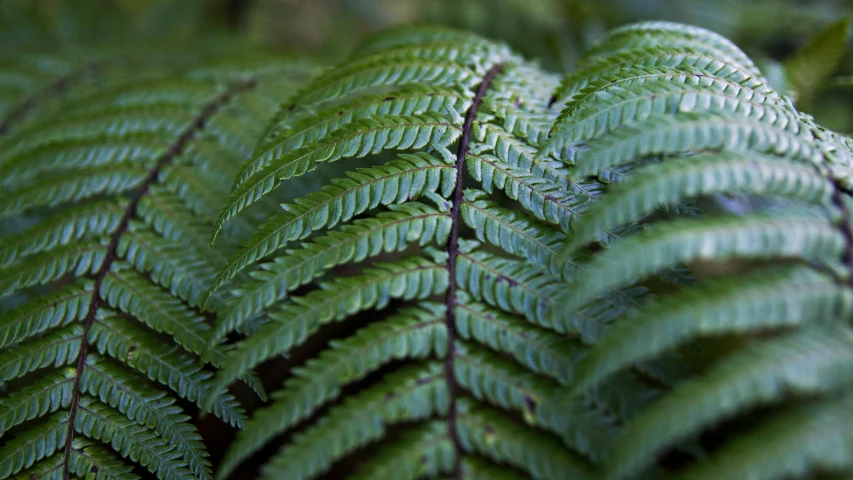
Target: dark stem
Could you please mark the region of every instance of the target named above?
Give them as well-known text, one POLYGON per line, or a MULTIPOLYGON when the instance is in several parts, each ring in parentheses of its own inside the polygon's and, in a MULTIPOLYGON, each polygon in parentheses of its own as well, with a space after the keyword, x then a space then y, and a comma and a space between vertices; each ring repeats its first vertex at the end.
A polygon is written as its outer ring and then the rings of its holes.
POLYGON ((479 106, 490 84, 503 68, 503 64, 497 64, 488 71, 479 86, 471 105, 466 115, 456 157, 456 181, 451 210, 451 218, 452 224, 447 247, 448 256, 447 265, 449 283, 446 299, 447 316, 446 323, 448 346, 445 362, 445 373, 448 389, 450 404, 447 420, 449 434, 454 446, 455 454, 454 477, 461 480, 462 476, 461 459, 461 447, 456 429, 456 400, 458 388, 454 372, 456 331, 455 322, 456 290, 456 263, 458 252, 459 213, 463 194, 463 171, 466 157, 468 153, 470 132, 479 106))
POLYGON ((72 446, 75 419, 80 397, 80 383, 85 365, 89 346, 88 335, 103 299, 100 293, 102 282, 111 269, 112 264, 117 258, 117 245, 122 235, 127 231, 131 218, 135 215, 138 205, 152 184, 156 183, 160 172, 180 155, 186 146, 205 125, 207 121, 237 94, 255 86, 255 80, 248 80, 231 87, 207 104, 164 154, 145 178, 127 205, 118 225, 113 233, 107 246, 107 252, 102 264, 95 275, 95 281, 90 302, 84 322, 82 337, 68 419, 65 446, 65 456, 63 462, 63 480, 69 480, 69 457, 72 446))

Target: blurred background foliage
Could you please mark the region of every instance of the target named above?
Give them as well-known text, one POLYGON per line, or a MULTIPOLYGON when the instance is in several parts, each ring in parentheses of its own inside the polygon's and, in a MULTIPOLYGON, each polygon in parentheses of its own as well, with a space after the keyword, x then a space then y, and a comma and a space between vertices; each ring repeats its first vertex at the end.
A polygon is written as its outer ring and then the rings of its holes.
POLYGON ((806 82, 807 90, 797 106, 815 115, 827 127, 846 132, 853 130, 853 88, 853 53, 848 47, 849 34, 841 37, 843 41, 835 54, 819 60, 825 65, 797 65, 797 55, 819 34, 853 13, 853 3, 848 0, 257 0, 1 0, 0 5, 0 48, 8 50, 80 47, 114 49, 140 48, 205 50, 266 49, 302 54, 331 61, 341 58, 370 33, 398 24, 425 23, 449 25, 503 40, 554 71, 571 71, 587 46, 609 28, 639 20, 671 20, 705 27, 729 37, 749 54, 782 91, 788 90, 792 82, 806 82), (786 65, 794 63, 800 74, 785 76, 786 65))

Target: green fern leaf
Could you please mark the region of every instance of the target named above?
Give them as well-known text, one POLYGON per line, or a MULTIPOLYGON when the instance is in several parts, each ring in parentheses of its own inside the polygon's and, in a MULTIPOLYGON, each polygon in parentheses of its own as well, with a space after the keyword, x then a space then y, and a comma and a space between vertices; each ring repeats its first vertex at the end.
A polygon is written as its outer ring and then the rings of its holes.
MULTIPOLYGON (((102 355, 107 355, 117 360, 126 361, 128 366, 137 370, 153 381, 169 387, 181 397, 199 405, 209 394, 212 374, 204 370, 197 360, 191 356, 178 352, 159 341, 159 337, 151 332, 137 325, 125 316, 105 311, 99 314, 91 330, 92 343, 102 355)), ((215 416, 234 426, 242 426, 244 414, 232 395, 223 395, 216 399, 213 409, 215 416)))
POLYGON ((564 443, 595 461, 605 460, 609 442, 615 430, 606 416, 598 414, 579 402, 573 403, 566 399, 565 391, 559 387, 494 354, 472 345, 456 344, 455 351, 458 359, 454 366, 459 385, 470 391, 473 397, 479 400, 488 400, 491 404, 521 413, 525 422, 551 432, 562 438, 564 443))
MULTIPOLYGON (((73 473, 84 478, 86 474, 96 473, 96 479, 113 480, 129 480, 139 478, 132 473, 132 469, 124 464, 109 451, 95 444, 89 444, 75 440, 74 444, 71 450, 71 456, 69 470, 73 473)), ((54 467, 61 474, 61 465, 54 467)))
POLYGON ((39 227, 0 240, 0 265, 5 267, 13 261, 22 257, 50 250, 60 245, 66 245, 74 241, 95 238, 116 228, 120 220, 122 212, 121 207, 113 202, 92 202, 67 210, 60 215, 44 220, 39 227))
POLYGON ((628 162, 643 156, 682 153, 699 150, 721 150, 731 152, 751 151, 779 155, 786 158, 818 163, 819 155, 810 139, 798 133, 801 127, 786 121, 773 126, 749 120, 729 119, 718 114, 682 114, 666 117, 658 117, 616 132, 592 146, 581 154, 573 174, 579 178, 597 173, 605 168, 628 162))
POLYGON ((645 167, 623 184, 614 186, 575 226, 567 249, 572 249, 605 233, 609 229, 631 222, 636 222, 660 207, 674 204, 687 198, 714 193, 744 193, 766 196, 775 196, 820 205, 831 205, 830 199, 834 189, 832 182, 821 176, 812 168, 750 152, 750 153, 701 155, 688 156, 645 167))
POLYGON ((558 117, 547 151, 556 152, 565 150, 567 146, 594 139, 606 133, 632 123, 669 114, 687 112, 718 112, 771 124, 777 123, 780 118, 792 124, 797 124, 797 118, 787 105, 779 105, 765 95, 753 90, 717 81, 716 77, 693 77, 685 77, 685 84, 667 81, 649 82, 628 88, 613 84, 603 87, 592 96, 571 104, 566 111, 569 115, 558 117), (706 78, 711 80, 701 82, 706 78))
POLYGON ((108 407, 83 396, 79 401, 74 425, 75 429, 87 437, 109 443, 114 450, 145 467, 159 478, 170 479, 180 479, 193 475, 181 462, 181 455, 173 451, 171 445, 146 428, 135 423, 108 407))
POLYGON ((360 220, 304 245, 302 249, 287 251, 285 255, 277 258, 272 262, 265 264, 251 274, 254 281, 244 284, 235 293, 236 300, 223 316, 214 333, 214 338, 220 337, 243 324, 246 320, 263 309, 285 298, 288 292, 314 279, 333 267, 352 262, 358 262, 385 252, 390 253, 404 250, 410 242, 418 242, 422 247, 433 242, 445 243, 450 229, 450 218, 448 213, 419 203, 411 202, 404 205, 389 207, 392 211, 380 213, 374 218, 360 220))
POLYGON ((643 277, 664 268, 695 260, 733 258, 803 258, 836 268, 845 246, 841 233, 826 220, 793 216, 785 218, 776 218, 763 216, 723 218, 706 221, 684 220, 660 226, 643 235, 629 238, 596 257, 585 268, 584 281, 579 284, 559 302, 562 308, 574 308, 587 303, 609 286, 621 285, 637 277, 643 277))
POLYGON ((29 257, 26 262, 21 262, 6 266, 6 278, 0 281, 0 295, 6 296, 26 288, 45 284, 56 280, 65 275, 80 275, 97 272, 105 256, 102 245, 92 242, 84 242, 69 246, 63 246, 44 253, 29 257))
POLYGON ((716 335, 753 330, 768 330, 820 322, 831 322, 838 318, 846 318, 853 314, 853 295, 830 278, 803 267, 773 273, 763 271, 737 279, 720 280, 703 288, 691 289, 667 297, 657 305, 645 308, 638 314, 627 317, 607 333, 593 352, 579 364, 574 389, 582 391, 608 375, 704 335, 716 335), (757 318, 754 312, 764 312, 757 318))
MULTIPOLYGON (((458 111, 465 111, 467 107, 465 96, 452 89, 414 84, 402 87, 387 94, 360 97, 345 105, 337 105, 323 111, 314 113, 302 120, 290 119, 276 126, 259 145, 252 161, 243 168, 238 179, 247 179, 283 154, 294 151, 303 146, 309 145, 322 139, 329 134, 357 120, 388 115, 403 116, 420 114, 429 111, 442 112, 449 108, 458 111)), ((240 182, 234 185, 239 186, 240 182)))
MULTIPOLYGON (((15 126, 4 121, 0 167, 5 195, 0 201, 4 225, 22 224, 0 238, 0 373, 7 395, 0 402, 3 431, 11 437, 0 449, 0 477, 41 475, 45 478, 138 478, 133 471, 145 467, 148 476, 166 479, 212 478, 212 468, 200 434, 178 403, 178 397, 198 405, 209 398, 213 368, 225 358, 226 346, 209 344, 210 325, 197 308, 201 296, 227 256, 207 247, 208 234, 235 171, 234 160, 249 154, 259 126, 235 121, 235 115, 266 116, 272 113, 268 103, 275 93, 294 89, 299 76, 275 78, 283 70, 267 67, 267 75, 234 69, 229 80, 194 78, 191 67, 177 71, 162 64, 153 76, 143 67, 132 80, 123 73, 105 77, 84 88, 71 87, 60 103, 33 104, 12 120, 31 119, 15 126)), ((245 414, 232 395, 213 397, 213 412, 230 425, 242 425, 245 414)), ((247 374, 244 380, 263 395, 259 381, 247 374)), ((227 296, 223 294, 210 304, 217 309, 227 296)))
MULTIPOLYGON (((595 44, 563 79, 488 39, 439 27, 404 27, 377 34, 336 67, 245 51, 242 46, 134 56, 127 61, 87 55, 0 54, 0 388, 0 478, 199 479, 226 478, 251 458, 263 478, 375 477, 515 479, 800 476, 846 475, 852 471, 848 430, 853 261, 852 231, 853 139, 823 128, 776 90, 780 71, 766 79, 739 47, 708 30, 666 22, 646 22, 617 28, 595 44), (221 459, 206 452, 199 409, 242 430, 221 459), (239 401, 245 389, 227 391, 238 379, 257 393, 247 418, 239 401), (786 458, 774 463, 764 446, 778 449, 786 458), (278 385, 268 400, 263 384, 278 385)), ((793 63, 817 65, 802 83, 821 84, 840 46, 837 26, 793 63)))
POLYGON ((533 434, 532 430, 513 424, 495 410, 482 408, 476 409, 469 405, 463 404, 459 427, 460 442, 466 451, 481 453, 500 463, 506 462, 523 470, 533 478, 539 479, 558 478, 568 475, 572 478, 591 478, 588 464, 580 458, 562 448, 559 442, 555 439, 533 434))
POLYGON ((80 201, 100 195, 108 195, 122 193, 139 186, 145 177, 145 170, 139 168, 127 166, 121 167, 81 169, 59 177, 53 177, 49 180, 41 180, 36 184, 29 184, 25 183, 19 188, 11 189, 0 202, 0 218, 21 214, 24 210, 39 207, 54 207, 62 203, 80 201))
POLYGON ((390 445, 375 457, 365 462, 365 466, 351 477, 355 480, 368 480, 378 478, 394 478, 402 480, 414 480, 425 477, 435 478, 440 474, 451 474, 454 467, 454 450, 447 431, 446 422, 434 421, 405 432, 404 436, 390 445))
MULTIPOLYGON (((447 271, 440 265, 419 257, 408 257, 391 264, 378 264, 369 269, 365 269, 363 274, 352 278, 341 278, 322 284, 320 289, 312 292, 306 297, 294 298, 280 310, 269 315, 271 322, 262 327, 259 333, 239 343, 237 349, 228 355, 227 363, 218 374, 216 386, 219 391, 252 368, 275 355, 286 353, 293 347, 300 344, 322 324, 343 319, 359 311, 385 307, 392 298, 399 298, 407 300, 422 299, 445 292, 448 284, 447 271)), ((210 397, 207 408, 215 397, 210 397)))
POLYGON ((194 426, 188 423, 189 417, 182 413, 182 409, 174 404, 174 400, 158 390, 142 388, 133 384, 135 379, 120 367, 89 357, 91 360, 83 372, 82 382, 85 386, 87 393, 100 399, 103 403, 112 407, 134 420, 140 425, 147 426, 172 446, 196 477, 203 478, 212 476, 210 463, 199 435, 194 426))
POLYGON ((629 478, 655 459, 655 453, 714 421, 748 406, 774 401, 783 393, 806 395, 839 389, 849 384, 853 367, 850 347, 852 338, 849 331, 843 328, 814 328, 767 341, 732 356, 695 381, 683 384, 675 393, 662 399, 628 425, 614 447, 614 455, 609 470, 610 478, 629 478))
POLYGON ((0 354, 0 381, 6 381, 21 377, 27 374, 50 365, 58 367, 71 365, 78 355, 82 343, 81 339, 82 329, 79 325, 73 325, 68 328, 45 334, 34 340, 5 349, 0 354))
POLYGON ((570 280, 574 275, 574 267, 567 262, 558 261, 559 252, 566 236, 550 226, 541 224, 518 212, 499 207, 495 202, 488 200, 486 193, 468 188, 465 192, 465 200, 460 209, 461 215, 470 228, 475 230, 478 239, 502 248, 506 253, 524 258, 529 262, 543 267, 556 277, 570 280))
POLYGON ((381 436, 388 425, 398 422, 425 419, 437 413, 444 413, 448 407, 448 398, 441 364, 433 363, 402 370, 375 386, 350 399, 337 407, 312 428, 298 435, 293 442, 278 452, 264 468, 261 478, 285 478, 300 479, 309 478, 328 469, 332 461, 381 436))
POLYGON ((740 50, 733 42, 718 34, 703 28, 671 22, 649 21, 626 25, 612 30, 585 53, 586 57, 594 59, 602 56, 602 53, 629 45, 634 48, 641 46, 649 46, 666 47, 673 46, 684 47, 696 45, 719 52, 735 59, 737 63, 744 65, 758 75, 758 71, 749 57, 740 50))
POLYGON ((232 198, 220 218, 214 231, 214 236, 230 218, 287 179, 314 169, 317 162, 332 162, 348 156, 358 157, 392 148, 401 150, 422 148, 429 145, 441 147, 447 146, 459 135, 459 131, 448 118, 435 115, 422 114, 410 116, 386 116, 357 121, 341 128, 333 135, 275 161, 242 182, 237 182, 238 187, 232 192, 232 198))
POLYGON ((339 396, 343 387, 361 379, 392 360, 417 359, 428 358, 432 352, 444 357, 446 348, 443 312, 440 305, 424 302, 421 308, 406 309, 384 321, 371 324, 345 340, 335 342, 326 350, 299 370, 293 378, 273 398, 276 402, 268 408, 258 411, 231 446, 220 468, 220 476, 228 476, 237 465, 275 436, 292 427, 309 415, 314 410, 339 396))
POLYGON ((250 264, 292 241, 305 238, 315 230, 334 226, 379 205, 400 203, 428 192, 435 192, 447 197, 455 186, 454 169, 448 162, 427 154, 403 154, 398 159, 381 166, 348 173, 346 178, 334 179, 324 188, 292 203, 281 206, 287 212, 275 216, 259 227, 258 232, 251 237, 213 282, 211 292, 250 264))
POLYGON ((568 232, 572 222, 589 204, 595 193, 595 187, 589 188, 580 184, 574 184, 575 188, 568 190, 541 177, 512 166, 491 155, 478 155, 472 154, 466 159, 469 172, 481 185, 486 192, 490 193, 496 188, 504 191, 509 198, 517 201, 536 218, 559 226, 564 232, 568 232))
POLYGON ((0 324, 0 347, 4 348, 54 327, 64 326, 71 322, 82 320, 89 310, 94 282, 83 280, 62 288, 55 292, 45 296, 39 301, 26 304, 3 315, 0 324))
POLYGON ((809 403, 783 412, 758 429, 736 439, 708 461, 685 472, 683 478, 695 480, 721 478, 731 474, 739 475, 745 472, 758 472, 769 478, 781 478, 799 475, 812 470, 835 472, 850 468, 851 448, 850 431, 847 427, 851 409, 849 394, 838 400, 833 399, 809 403))
POLYGON ((589 85, 622 70, 639 67, 650 68, 694 68, 704 70, 718 78, 726 76, 725 70, 742 72, 743 77, 756 76, 758 72, 750 61, 748 65, 739 64, 737 59, 711 45, 689 42, 688 44, 667 46, 657 45, 640 45, 611 51, 605 54, 593 55, 584 66, 564 78, 554 95, 558 99, 570 99, 589 85))
POLYGON ((0 476, 7 478, 11 475, 31 466, 41 459, 48 457, 58 450, 64 447, 67 440, 67 428, 68 414, 63 412, 54 414, 37 425, 30 426, 21 432, 13 439, 9 439, 0 450, 0 476))

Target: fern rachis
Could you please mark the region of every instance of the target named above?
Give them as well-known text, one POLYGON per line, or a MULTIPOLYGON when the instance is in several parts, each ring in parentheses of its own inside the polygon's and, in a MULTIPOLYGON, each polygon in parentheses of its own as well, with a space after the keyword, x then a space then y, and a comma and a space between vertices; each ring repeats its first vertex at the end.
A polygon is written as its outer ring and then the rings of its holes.
MULTIPOLYGON (((259 478, 644 478, 848 474, 853 456, 845 415, 850 412, 853 291, 853 236, 850 218, 853 140, 816 125, 731 42, 706 30, 667 22, 647 22, 616 29, 596 43, 563 81, 494 42, 467 33, 428 27, 397 28, 370 39, 341 64, 323 71, 291 59, 212 63, 127 78, 118 65, 100 89, 93 63, 69 69, 6 115, 0 126, 0 183, 10 191, 0 199, 0 216, 15 232, 0 237, 0 291, 20 306, 0 309, 0 378, 8 387, 0 400, 1 476, 136 478, 141 474, 169 479, 245 476, 260 462, 259 478), (220 462, 210 462, 201 435, 183 410, 191 403, 242 429, 220 462), (228 387, 238 379, 252 387, 262 404, 246 419, 228 387), (256 369, 279 384, 266 399, 256 369), (785 458, 775 463, 763 445, 776 447, 785 458)), ((818 41, 838 44, 838 26, 818 41)), ((815 82, 800 74, 803 90, 815 82)), ((792 74, 808 61, 791 62, 792 74)))
MULTIPOLYGON (((3 238, 4 295, 15 292, 23 304, 2 310, 2 381, 13 390, 0 401, 3 418, 2 474, 5 478, 24 469, 57 478, 69 478, 98 471, 99 477, 138 478, 117 456, 123 456, 161 478, 211 478, 211 465, 200 435, 175 398, 202 404, 210 389, 209 363, 218 364, 225 357, 222 347, 209 348, 206 320, 193 306, 212 273, 215 255, 164 265, 172 250, 191 246, 194 228, 210 229, 201 215, 182 223, 181 217, 192 216, 192 203, 183 199, 192 189, 165 181, 186 163, 199 174, 240 151, 239 132, 224 130, 219 138, 205 136, 205 130, 220 129, 226 118, 249 106, 242 99, 270 93, 268 88, 256 86, 268 77, 237 78, 189 82, 194 93, 189 96, 167 86, 170 79, 151 82, 141 89, 181 106, 179 118, 190 112, 189 121, 146 123, 146 113, 125 108, 128 90, 119 88, 93 92, 87 84, 70 86, 68 93, 51 86, 37 97, 59 94, 88 100, 76 102, 76 108, 88 111, 97 106, 99 116, 75 115, 73 106, 55 122, 34 119, 29 126, 7 134, 1 163, 19 182, 10 182, 4 200, 11 210, 44 217, 45 221, 3 238), (33 159, 26 139, 59 137, 67 138, 54 147, 61 160, 48 168, 33 159), (111 187, 104 189, 97 175, 123 163, 139 165, 132 175, 118 174, 111 187), (218 156, 190 162, 204 142, 215 143, 218 156), (57 185, 41 192, 46 210, 29 200, 40 183, 57 185), (100 146, 123 141, 128 147, 118 156, 100 146), (105 121, 113 129, 96 136, 80 134, 100 127, 105 121), (97 447, 97 440, 111 444, 111 448, 97 447), (78 155, 87 148, 97 153, 78 155)), ((216 400, 213 409, 217 417, 235 426, 243 423, 244 413, 231 395, 216 400)))

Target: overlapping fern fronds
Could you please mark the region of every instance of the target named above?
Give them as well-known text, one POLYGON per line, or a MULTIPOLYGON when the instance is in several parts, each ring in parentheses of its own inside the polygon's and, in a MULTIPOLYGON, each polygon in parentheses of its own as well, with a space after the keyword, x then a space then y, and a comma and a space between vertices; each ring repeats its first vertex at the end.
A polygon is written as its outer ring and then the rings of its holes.
POLYGON ((227 454, 220 471, 222 477, 278 435, 304 427, 263 467, 263 478, 314 478, 357 450, 371 446, 378 452, 370 468, 388 468, 399 459, 388 449, 398 435, 416 439, 428 424, 444 426, 423 441, 442 445, 440 454, 424 456, 411 478, 427 472, 476 477, 475 457, 506 464, 535 477, 587 476, 603 457, 616 423, 654 396, 659 386, 629 373, 619 380, 628 388, 606 387, 576 400, 569 397, 573 365, 608 323, 642 295, 643 288, 613 289, 608 300, 562 319, 553 313, 553 302, 578 273, 576 266, 559 259, 560 249, 577 218, 603 192, 600 181, 573 182, 564 161, 537 158, 558 112, 547 104, 558 79, 512 54, 506 47, 468 34, 441 29, 417 28, 391 31, 362 46, 347 62, 324 75, 286 102, 235 183, 218 226, 225 225, 269 192, 330 162, 349 162, 368 155, 374 166, 352 170, 319 191, 283 206, 283 212, 263 223, 214 282, 213 291, 248 267, 250 280, 239 285, 214 331, 219 339, 261 317, 266 319, 254 334, 239 342, 217 377, 220 389, 268 359, 287 354, 322 332, 324 326, 370 309, 383 312, 352 336, 332 343, 292 374, 268 406, 256 412, 227 454), (334 277, 336 266, 362 263, 359 275, 334 277), (496 409, 515 411, 517 418, 501 416, 496 409), (360 384, 356 397, 343 394, 360 384), (313 289, 303 288, 324 277, 313 289))
POLYGON ((342 64, 319 73, 307 64, 265 58, 128 70, 111 58, 13 63, 4 70, 0 124, 0 221, 0 291, 8 308, 0 310, 0 371, 6 394, 0 400, 0 478, 25 475, 40 478, 211 478, 215 469, 184 407, 193 403, 242 429, 217 468, 215 477, 226 478, 271 444, 278 450, 261 467, 260 478, 657 478, 778 478, 851 473, 850 393, 853 382, 853 234, 852 230, 853 140, 819 126, 766 80, 752 61, 730 41, 700 28, 650 21, 616 29, 593 46, 576 71, 561 80, 502 45, 464 32, 426 27, 396 29, 373 37, 342 64), (264 406, 245 417, 227 387, 242 380, 265 399, 255 368, 283 356, 291 367, 264 406))
POLYGON ((262 478, 316 478, 356 452, 370 452, 363 475, 394 471, 388 478, 480 478, 476 465, 485 460, 533 478, 634 478, 667 467, 654 460, 677 449, 687 460, 684 475, 714 478, 768 471, 772 477, 846 468, 847 423, 831 424, 846 413, 852 336, 845 322, 853 313, 849 200, 851 152, 845 138, 820 128, 768 84, 751 60, 728 40, 702 29, 667 23, 645 23, 617 29, 592 48, 579 69, 561 82, 498 45, 463 33, 425 28, 402 29, 378 36, 286 102, 237 179, 215 232, 264 196, 331 161, 350 172, 315 193, 282 206, 284 210, 261 225, 217 277, 211 292, 248 268, 250 280, 239 285, 214 331, 217 339, 258 320, 262 324, 230 353, 216 379, 219 390, 268 359, 287 354, 358 312, 376 311, 352 336, 333 341, 293 371, 267 407, 257 410, 228 452, 219 473, 222 479, 266 444, 291 432, 261 473, 262 478), (768 410, 745 431, 710 444, 700 434, 759 408, 768 410), (757 449, 767 434, 791 459, 768 467, 767 455, 739 456, 737 448, 757 449), (831 449, 799 448, 796 441, 819 421, 831 449), (358 275, 335 276, 339 266, 360 264, 358 275), (366 156, 371 167, 348 170, 345 164, 366 156), (590 255, 589 246, 601 243, 606 248, 590 255), (729 339, 723 348, 705 338, 729 339), (801 401, 814 401, 813 417, 801 401))
POLYGON ((683 289, 661 291, 658 297, 618 319, 577 367, 573 393, 579 396, 619 373, 676 352, 702 367, 631 418, 617 436, 604 468, 607 478, 636 478, 659 466, 655 460, 687 442, 695 442, 703 453, 678 472, 681 478, 799 478, 819 473, 850 474, 853 446, 849 439, 849 394, 853 373, 850 321, 853 314, 850 176, 853 160, 847 139, 817 126, 786 97, 772 91, 750 62, 713 34, 673 24, 647 23, 617 29, 592 49, 581 72, 567 78, 560 90, 566 105, 543 152, 554 155, 568 147, 581 148, 570 176, 598 175, 630 164, 631 175, 617 180, 575 226, 566 248, 571 251, 607 237, 610 230, 640 221, 641 231, 614 242, 583 264, 579 281, 556 302, 565 311, 596 303, 613 288, 636 283, 666 269, 688 266, 700 281, 683 289), (689 199, 720 204, 700 220, 661 215, 662 208, 689 199), (619 67, 623 59, 646 55, 646 49, 661 52, 648 58, 654 66, 619 67), (696 42, 719 49, 712 62, 700 61, 696 42), (664 53, 670 46, 688 52, 677 55, 664 53))
POLYGON ((652 388, 635 379, 636 391, 580 400, 567 398, 572 360, 586 348, 566 335, 593 336, 641 292, 634 289, 614 290, 614 301, 582 311, 566 322, 550 313, 551 303, 576 270, 557 259, 569 228, 600 192, 600 182, 570 183, 564 162, 535 159, 558 112, 547 105, 558 79, 513 54, 507 47, 469 34, 444 29, 408 28, 382 34, 358 49, 348 61, 323 75, 286 102, 237 179, 218 226, 229 225, 245 207, 331 161, 346 173, 320 190, 282 206, 284 211, 266 221, 232 259, 214 283, 214 290, 248 268, 250 280, 239 285, 214 331, 220 339, 260 317, 266 319, 254 334, 239 342, 220 372, 216 384, 221 388, 270 358, 287 354, 323 332, 323 326, 371 309, 382 313, 350 337, 332 342, 295 371, 266 407, 256 412, 229 451, 220 470, 221 478, 279 434, 301 429, 263 468, 263 478, 312 478, 331 469, 337 461, 366 446, 377 452, 365 471, 389 471, 402 461, 390 446, 405 437, 414 462, 392 478, 417 478, 424 474, 476 476, 481 457, 537 476, 586 475, 603 454, 620 407, 633 408, 652 388), (360 263, 359 275, 335 277, 335 268, 360 263), (367 156, 371 167, 347 168, 346 164, 367 156), (500 415, 499 408, 516 412, 517 418, 500 415), (360 394, 346 395, 357 384, 360 394))
MULTIPOLYGON (((212 369, 225 359, 225 347, 209 347, 209 317, 225 303, 220 295, 208 302, 208 312, 200 311, 200 298, 225 259, 222 249, 208 248, 207 237, 238 161, 251 152, 251 143, 261 130, 256 119, 272 115, 271 100, 287 94, 314 71, 298 62, 208 62, 174 71, 137 62, 131 72, 120 67, 115 58, 80 62, 77 66, 46 55, 3 64, 3 76, 21 86, 6 98, 16 98, 20 103, 4 105, 0 142, 0 214, 6 227, 0 240, 0 290, 5 307, 0 314, 0 378, 6 393, 0 401, 0 478, 139 478, 138 472, 164 479, 212 478, 211 463, 201 436, 178 400, 199 404, 210 398, 212 369)), ((223 421, 238 427, 244 423, 244 411, 232 396, 215 398, 212 411, 223 421)), ((248 375, 245 380, 261 392, 259 383, 248 375)), ((238 239, 241 226, 234 226, 231 238, 238 239)))

